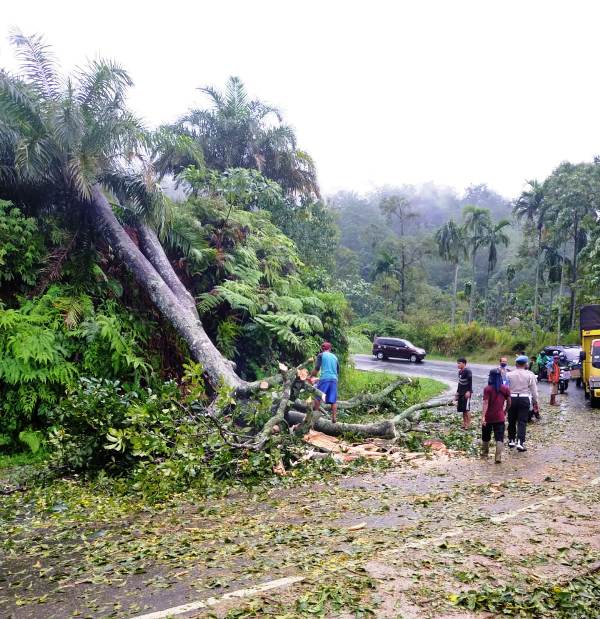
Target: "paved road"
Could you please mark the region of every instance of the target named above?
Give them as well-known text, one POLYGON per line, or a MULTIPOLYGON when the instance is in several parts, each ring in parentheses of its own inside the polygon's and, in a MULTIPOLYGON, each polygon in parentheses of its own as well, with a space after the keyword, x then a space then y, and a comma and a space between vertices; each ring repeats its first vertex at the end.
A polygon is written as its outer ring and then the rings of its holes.
MULTIPOLYGON (((372 371, 383 371, 391 373, 404 374, 414 376, 423 376, 446 382, 452 389, 456 389, 457 377, 457 368, 455 362, 432 360, 426 360, 420 364, 414 364, 404 360, 388 360, 381 361, 374 358, 370 355, 358 354, 352 356, 357 369, 372 371)), ((487 382, 489 370, 493 367, 492 365, 469 363, 468 367, 472 370, 474 392, 476 397, 481 395, 487 382)), ((572 404, 585 405, 583 390, 576 387, 572 380, 565 396, 572 404)), ((542 399, 549 397, 549 385, 545 381, 537 385, 542 399)))
MULTIPOLYGON (((381 361, 374 358, 370 355, 358 354, 352 356, 357 369, 372 371, 383 371, 393 373, 428 377, 448 383, 452 388, 456 387, 458 369, 455 362, 427 360, 420 364, 414 364, 404 360, 397 360, 389 359, 381 361)), ((473 384, 475 393, 480 394, 487 383, 488 373, 492 365, 473 364, 469 363, 468 366, 471 370, 473 375, 473 384)))

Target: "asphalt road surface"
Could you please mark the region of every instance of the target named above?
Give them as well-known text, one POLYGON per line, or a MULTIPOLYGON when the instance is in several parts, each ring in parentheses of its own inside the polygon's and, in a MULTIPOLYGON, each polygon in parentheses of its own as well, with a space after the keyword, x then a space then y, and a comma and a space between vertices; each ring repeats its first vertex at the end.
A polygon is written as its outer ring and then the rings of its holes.
MULTIPOLYGON (((414 364, 406 360, 389 359, 380 361, 371 355, 359 354, 352 356, 357 369, 369 371, 377 371, 414 376, 420 376, 435 379, 448 384, 451 389, 455 390, 457 382, 457 367, 455 362, 432 360, 426 360, 422 363, 414 364)), ((475 397, 480 397, 487 382, 489 370, 495 366, 483 364, 469 363, 467 367, 471 369, 473 376, 473 387, 475 397)), ((565 395, 572 404, 584 405, 583 389, 578 389, 573 379, 565 395)), ((549 386, 545 380, 537 385, 541 399, 549 399, 549 386)))
MULTIPOLYGON (((385 372, 432 378, 447 383, 451 388, 456 388, 458 368, 455 362, 431 360, 426 360, 422 363, 413 364, 409 361, 392 359, 379 360, 370 355, 358 354, 353 356, 355 367, 361 370, 385 372)), ((473 364, 469 363, 467 367, 472 370, 474 394, 481 394, 487 382, 489 370, 494 366, 490 365, 473 364)))

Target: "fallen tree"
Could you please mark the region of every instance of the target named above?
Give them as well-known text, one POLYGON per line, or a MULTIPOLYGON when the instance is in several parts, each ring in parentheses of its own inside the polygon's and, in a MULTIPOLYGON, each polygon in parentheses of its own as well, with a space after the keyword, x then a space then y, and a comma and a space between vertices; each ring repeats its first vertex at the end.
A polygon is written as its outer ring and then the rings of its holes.
MULTIPOLYGON (((311 397, 302 399, 300 395, 310 396, 321 395, 318 389, 308 381, 305 367, 310 361, 296 368, 288 369, 284 364, 280 364, 280 374, 269 379, 248 384, 236 394, 244 399, 251 398, 253 393, 258 390, 269 391, 273 402, 271 409, 272 415, 253 437, 247 438, 223 429, 222 437, 235 447, 256 450, 263 449, 272 436, 286 430, 297 435, 303 435, 312 429, 334 436, 348 435, 365 438, 397 439, 419 422, 422 411, 451 405, 455 402, 447 398, 439 398, 400 409, 392 398, 396 391, 415 383, 412 378, 401 377, 377 393, 365 393, 348 400, 338 401, 338 415, 350 414, 359 410, 366 410, 378 415, 383 409, 395 413, 388 418, 368 423, 357 423, 333 422, 327 418, 327 412, 322 405, 315 411, 311 397)), ((216 409, 214 402, 207 413, 217 425, 221 425, 219 419, 225 411, 216 409)))

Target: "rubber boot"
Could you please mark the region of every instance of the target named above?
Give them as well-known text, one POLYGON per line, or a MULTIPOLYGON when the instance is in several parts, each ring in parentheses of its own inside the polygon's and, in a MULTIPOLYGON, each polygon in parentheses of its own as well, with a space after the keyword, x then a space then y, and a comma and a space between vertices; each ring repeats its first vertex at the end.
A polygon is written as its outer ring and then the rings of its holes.
POLYGON ((489 441, 483 441, 481 447, 481 458, 487 458, 489 454, 489 441))
POLYGON ((502 461, 503 446, 503 442, 501 441, 497 441, 496 443, 495 456, 495 463, 501 463, 502 461))

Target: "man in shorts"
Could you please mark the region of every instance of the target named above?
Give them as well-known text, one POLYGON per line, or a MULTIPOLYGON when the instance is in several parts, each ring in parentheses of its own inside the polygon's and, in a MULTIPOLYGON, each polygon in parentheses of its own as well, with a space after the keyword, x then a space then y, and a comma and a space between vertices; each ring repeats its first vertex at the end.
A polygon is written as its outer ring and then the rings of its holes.
POLYGON ((467 430, 470 426, 471 421, 470 404, 472 393, 472 374, 471 370, 467 368, 467 362, 466 358, 462 357, 457 360, 458 374, 458 384, 455 399, 457 403, 457 411, 463 415, 463 429, 467 430))
MULTIPOLYGON (((326 403, 331 405, 331 421, 336 424, 337 406, 337 384, 339 376, 339 362, 336 355, 331 352, 332 346, 329 342, 323 342, 321 349, 321 353, 317 356, 315 366, 311 374, 312 377, 316 377, 319 373, 319 379, 316 386, 318 390, 324 394, 326 403)), ((320 395, 314 399, 313 409, 318 411, 321 403, 320 395)))

